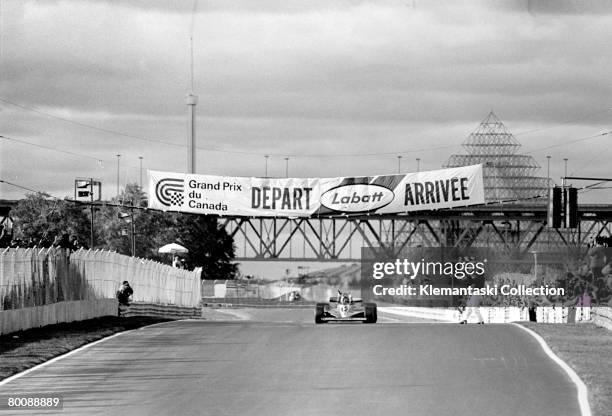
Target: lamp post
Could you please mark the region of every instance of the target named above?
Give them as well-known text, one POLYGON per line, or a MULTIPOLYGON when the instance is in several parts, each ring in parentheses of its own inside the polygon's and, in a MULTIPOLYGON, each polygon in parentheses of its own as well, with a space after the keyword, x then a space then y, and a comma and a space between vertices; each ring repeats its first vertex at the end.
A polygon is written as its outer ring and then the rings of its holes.
POLYGON ((421 159, 420 158, 416 158, 417 166, 417 172, 420 172, 420 163, 421 159))
POLYGON ((269 155, 266 155, 264 156, 265 160, 265 176, 267 179, 268 175, 268 161, 269 155))
POLYGON ((397 156, 398 162, 398 175, 401 171, 401 162, 402 156, 400 155, 397 156))
POLYGON ((140 182, 139 187, 140 185, 140 189, 142 192, 142 166, 143 156, 139 156, 140 174, 140 182))
POLYGON ((538 259, 537 254, 538 256, 539 251, 535 250, 531 250, 530 253, 533 254, 534 258, 534 280, 537 281, 538 277, 538 271, 537 273, 538 265, 538 259))
MULTIPOLYGON (((547 160, 547 209, 550 209, 551 198, 550 181, 550 163, 551 157, 552 156, 548 155, 546 156, 547 160)), ((550 246, 550 227, 547 227, 547 244, 549 248, 550 246)))
POLYGON ((193 93, 187 94, 186 103, 188 107, 188 125, 187 146, 188 150, 187 155, 187 173, 196 174, 196 108, 198 101, 198 96, 193 93))
POLYGON ((286 166, 285 177, 288 178, 289 161, 289 157, 285 157, 286 166))
POLYGON ((120 188, 120 160, 121 154, 117 154, 117 189, 116 193, 118 199, 119 196, 120 188))

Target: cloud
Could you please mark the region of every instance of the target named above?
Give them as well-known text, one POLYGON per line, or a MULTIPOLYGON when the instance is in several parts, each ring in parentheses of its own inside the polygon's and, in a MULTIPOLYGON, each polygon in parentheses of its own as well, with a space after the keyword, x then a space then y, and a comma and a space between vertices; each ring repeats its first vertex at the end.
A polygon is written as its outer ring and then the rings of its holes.
MULTIPOLYGON (((74 176, 95 172, 108 184, 115 183, 113 164, 117 152, 125 156, 126 176, 137 177, 138 155, 145 156, 145 167, 170 170, 184 170, 186 121, 185 94, 189 91, 190 39, 193 16, 195 91, 199 96, 198 119, 199 166, 201 172, 248 176, 263 174, 263 154, 271 154, 270 171, 284 176, 284 155, 291 155, 290 171, 299 176, 389 173, 397 169, 395 155, 348 157, 342 155, 413 151, 404 154, 404 165, 413 167, 419 154, 424 167, 438 168, 492 108, 514 132, 539 130, 519 137, 529 151, 597 133, 609 128, 611 88, 608 74, 612 61, 607 42, 612 34, 612 15, 592 13, 605 7, 596 2, 587 10, 576 2, 470 1, 446 3, 411 1, 198 1, 195 16, 192 2, 105 1, 13 2, 2 4, 2 98, 99 129, 90 129, 1 103, 0 118, 6 135, 106 160, 103 167, 96 167, 93 160, 29 146, 1 141, 2 173, 45 188, 69 189, 74 176), (145 141, 98 131, 104 129, 150 139, 145 141), (27 158, 37 161, 30 170, 13 161, 27 158), (159 144, 159 139, 179 146, 159 144), (331 153, 329 158, 310 156, 331 153)), ((576 145, 553 148, 555 160, 570 152, 578 167, 606 150, 605 142, 594 140, 591 147, 576 145)), ((534 154, 545 163, 545 149, 534 154)), ((601 170, 595 163, 586 168, 601 170)))

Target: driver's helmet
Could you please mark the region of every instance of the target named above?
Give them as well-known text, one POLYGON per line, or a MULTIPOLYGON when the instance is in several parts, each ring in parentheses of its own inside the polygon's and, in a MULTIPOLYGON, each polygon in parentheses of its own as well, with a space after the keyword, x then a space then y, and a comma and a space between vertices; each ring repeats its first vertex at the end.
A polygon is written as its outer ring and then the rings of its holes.
POLYGON ((349 295, 345 293, 341 297, 341 304, 348 304, 350 303, 350 299, 349 295))

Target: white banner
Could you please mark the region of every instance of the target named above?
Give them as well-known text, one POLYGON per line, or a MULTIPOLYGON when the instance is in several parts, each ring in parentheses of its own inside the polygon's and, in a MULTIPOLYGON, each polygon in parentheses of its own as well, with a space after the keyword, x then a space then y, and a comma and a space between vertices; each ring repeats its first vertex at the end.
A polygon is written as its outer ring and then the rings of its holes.
POLYGON ((432 210, 480 204, 485 203, 482 173, 482 165, 471 166, 404 174, 367 177, 313 178, 282 178, 230 177, 149 171, 149 208, 161 210, 217 215, 240 216, 304 217, 322 215, 335 215, 365 213, 385 214, 424 210, 432 210))

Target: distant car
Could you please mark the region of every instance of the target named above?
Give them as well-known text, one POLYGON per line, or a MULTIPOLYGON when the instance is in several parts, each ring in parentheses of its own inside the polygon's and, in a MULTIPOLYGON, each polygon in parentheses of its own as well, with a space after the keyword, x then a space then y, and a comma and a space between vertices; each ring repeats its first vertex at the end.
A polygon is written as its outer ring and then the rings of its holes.
POLYGON ((363 303, 361 299, 357 298, 353 298, 351 294, 339 292, 339 296, 330 298, 328 303, 317 303, 315 311, 315 323, 319 324, 331 321, 360 321, 366 323, 377 323, 377 307, 375 303, 363 303))

